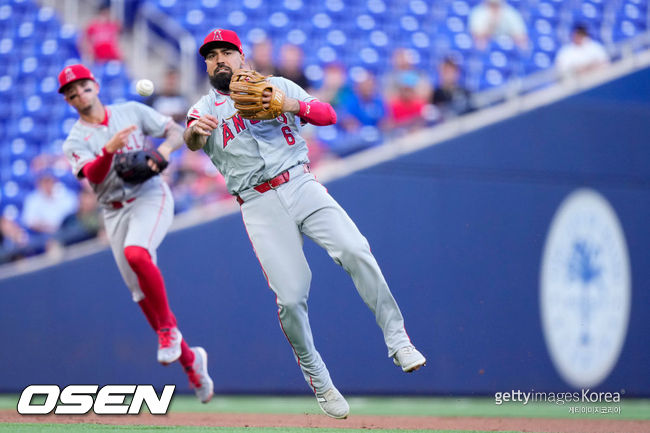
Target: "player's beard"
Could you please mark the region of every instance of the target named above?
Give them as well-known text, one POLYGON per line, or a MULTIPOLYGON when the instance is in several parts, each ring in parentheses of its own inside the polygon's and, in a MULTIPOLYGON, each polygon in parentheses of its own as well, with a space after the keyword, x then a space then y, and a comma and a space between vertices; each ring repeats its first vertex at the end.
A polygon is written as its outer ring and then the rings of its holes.
POLYGON ((78 109, 78 112, 83 115, 89 115, 92 113, 94 105, 93 103, 90 103, 85 106, 78 109))
POLYGON ((227 67, 226 71, 220 71, 218 66, 213 73, 213 74, 208 77, 212 86, 219 91, 225 93, 229 93, 230 89, 229 87, 230 83, 233 73, 231 69, 227 67))

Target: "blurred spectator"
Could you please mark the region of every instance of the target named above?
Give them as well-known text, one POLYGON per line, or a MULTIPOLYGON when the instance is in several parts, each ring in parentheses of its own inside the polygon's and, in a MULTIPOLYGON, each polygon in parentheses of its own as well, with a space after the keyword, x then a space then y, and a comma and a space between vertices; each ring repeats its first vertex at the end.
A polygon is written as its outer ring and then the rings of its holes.
POLYGON ((599 43, 591 38, 585 25, 579 24, 573 28, 571 36, 571 42, 561 48, 556 56, 555 65, 559 73, 564 76, 571 75, 580 75, 601 67, 609 63, 609 57, 603 45, 599 43))
POLYGON ((383 97, 381 93, 377 88, 375 76, 370 72, 366 72, 362 79, 355 85, 354 90, 344 102, 341 113, 339 123, 343 128, 349 132, 356 132, 363 126, 367 126, 380 127, 380 124, 384 119, 387 113, 387 108, 383 97))
POLYGON ((77 199, 75 194, 67 189, 63 184, 57 182, 53 174, 48 170, 38 173, 37 188, 28 194, 25 200, 22 213, 22 222, 28 229, 31 233, 37 235, 41 234, 48 238, 56 232, 60 227, 63 221, 67 216, 76 211, 78 204, 77 199))
POLYGON ((380 129, 385 126, 388 109, 382 94, 377 88, 375 76, 366 71, 338 107, 337 112, 338 119, 337 126, 338 132, 328 144, 330 151, 339 156, 344 156, 378 144, 382 141, 382 134, 380 129))
POLYGON ((100 215, 96 198, 88 183, 84 182, 84 186, 79 194, 79 206, 76 212, 69 215, 64 219, 59 230, 54 238, 62 245, 68 245, 97 237, 105 239, 105 234, 103 224, 103 220, 100 215))
POLYGON ((310 162, 309 166, 313 169, 325 161, 330 160, 335 158, 335 155, 329 152, 326 144, 322 141, 321 141, 317 135, 317 127, 313 125, 308 124, 302 129, 301 134, 307 143, 308 147, 308 155, 310 162))
POLYGON ((324 65, 322 85, 312 93, 316 97, 321 101, 331 104, 335 110, 344 105, 352 90, 347 83, 347 73, 344 65, 338 62, 334 62, 324 65))
POLYGON ((414 86, 415 92, 425 100, 430 100, 431 88, 427 74, 415 68, 415 63, 413 57, 413 53, 407 49, 403 48, 397 48, 393 53, 391 61, 392 67, 391 71, 384 76, 384 83, 385 97, 388 101, 398 96, 400 84, 405 72, 411 72, 412 76, 416 77, 416 82, 414 86))
POLYGON ((227 199, 231 200, 232 196, 228 193, 223 176, 217 172, 209 158, 202 152, 192 152, 186 149, 182 153, 176 169, 172 175, 172 181, 170 185, 174 197, 175 207, 175 213, 181 213, 189 210, 194 207, 207 204, 213 203, 223 199, 227 199))
POLYGON ((266 75, 270 75, 274 74, 275 70, 273 59, 273 46, 270 40, 265 39, 253 45, 251 58, 250 60, 252 64, 251 67, 260 73, 266 75))
POLYGON ((22 257, 27 254, 25 250, 28 244, 28 235, 24 229, 21 226, 11 219, 4 216, 0 216, 0 263, 5 263, 22 257))
POLYGON ((487 47, 488 43, 493 37, 501 35, 509 35, 521 49, 526 49, 528 45, 527 29, 522 16, 515 8, 511 6, 504 0, 483 0, 483 2, 474 7, 471 12, 469 18, 469 28, 478 49, 483 50, 487 47))
POLYGON ((189 105, 188 99, 180 93, 180 75, 177 69, 172 68, 167 71, 164 78, 161 91, 155 93, 145 101, 145 103, 164 115, 170 116, 178 123, 184 124, 186 115, 189 105))
POLYGON ((408 131, 421 127, 425 125, 424 110, 428 106, 427 99, 420 94, 417 90, 419 79, 418 75, 414 71, 402 72, 397 85, 397 95, 392 98, 389 102, 390 123, 391 127, 397 128, 408 131))
POLYGON ((85 29, 81 43, 82 52, 90 59, 95 62, 104 62, 112 60, 121 60, 122 56, 119 44, 121 25, 118 21, 114 20, 111 16, 109 3, 106 3, 99 7, 97 14, 88 24, 85 29))
POLYGON ((467 113, 472 110, 470 92, 460 84, 461 74, 459 65, 451 58, 447 56, 440 64, 438 68, 438 85, 434 89, 432 102, 439 110, 444 119, 467 113))
POLYGON ((311 85, 304 73, 303 57, 303 52, 301 48, 292 44, 284 44, 281 49, 279 61, 274 73, 274 75, 284 77, 294 82, 307 91, 311 85))

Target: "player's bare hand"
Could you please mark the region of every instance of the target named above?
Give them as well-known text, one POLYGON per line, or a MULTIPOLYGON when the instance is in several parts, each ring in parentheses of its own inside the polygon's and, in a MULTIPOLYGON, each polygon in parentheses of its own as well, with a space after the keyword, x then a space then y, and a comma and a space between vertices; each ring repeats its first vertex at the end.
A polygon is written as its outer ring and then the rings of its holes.
POLYGON ((287 97, 285 97, 282 107, 282 111, 286 113, 293 113, 295 114, 299 112, 300 108, 300 104, 298 100, 293 98, 287 97))
POLYGON ((147 165, 155 172, 159 172, 159 168, 155 162, 153 160, 149 159, 147 161, 147 165))
POLYGON ((134 132, 138 128, 134 125, 132 125, 118 132, 107 142, 105 146, 105 150, 109 153, 114 153, 118 150, 125 146, 128 142, 130 134, 134 132))
POLYGON ((272 95, 272 93, 270 90, 266 89, 265 89, 262 94, 262 103, 264 108, 267 109, 269 108, 272 95))
MULTIPOLYGON (((164 158, 164 163, 168 163, 170 159, 171 153, 173 149, 165 143, 162 143, 157 149, 158 153, 164 158)), ((154 159, 148 158, 147 160, 147 164, 153 171, 157 173, 161 171, 160 167, 154 159)))
POLYGON ((210 114, 206 114, 192 124, 192 129, 194 133, 203 136, 210 136, 213 130, 218 127, 218 119, 210 114))

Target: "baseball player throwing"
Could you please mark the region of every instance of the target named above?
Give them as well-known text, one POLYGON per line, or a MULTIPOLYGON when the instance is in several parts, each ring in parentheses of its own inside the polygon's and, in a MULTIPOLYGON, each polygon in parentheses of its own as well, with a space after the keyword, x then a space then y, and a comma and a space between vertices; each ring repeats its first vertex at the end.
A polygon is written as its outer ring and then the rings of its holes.
POLYGON ((166 167, 171 152, 182 146, 182 129, 169 118, 142 104, 135 102, 104 106, 98 96, 99 86, 90 70, 82 65, 72 65, 63 69, 58 77, 60 86, 59 91, 80 116, 63 145, 63 150, 76 176, 88 179, 101 206, 106 229, 114 257, 122 277, 150 324, 158 335, 158 362, 166 365, 179 359, 198 398, 203 402, 209 401, 213 394, 213 382, 207 373, 207 354, 202 347, 189 348, 178 329, 176 319, 169 306, 163 277, 156 263, 156 250, 162 241, 173 219, 173 198, 168 186, 157 173, 166 167), (157 150, 145 150, 145 135, 166 138, 157 150))
POLYGON ((276 294, 280 323, 307 382, 314 392, 321 409, 333 418, 346 418, 349 412, 348 403, 335 387, 323 360, 315 348, 308 318, 307 307, 311 273, 303 252, 303 233, 328 251, 330 256, 350 274, 361 297, 375 315, 377 322, 382 329, 389 356, 406 372, 415 371, 426 363, 426 359, 411 343, 404 327, 404 320, 367 242, 348 215, 309 171, 306 142, 299 134, 300 119, 316 125, 329 125, 336 122, 336 114, 330 105, 318 101, 293 82, 280 77, 267 78, 255 72, 242 69, 245 59, 237 33, 218 28, 207 35, 199 51, 205 60, 212 90, 201 98, 188 112, 188 125, 184 133, 185 142, 191 150, 203 149, 224 176, 229 190, 240 204, 244 223, 269 285, 276 294))

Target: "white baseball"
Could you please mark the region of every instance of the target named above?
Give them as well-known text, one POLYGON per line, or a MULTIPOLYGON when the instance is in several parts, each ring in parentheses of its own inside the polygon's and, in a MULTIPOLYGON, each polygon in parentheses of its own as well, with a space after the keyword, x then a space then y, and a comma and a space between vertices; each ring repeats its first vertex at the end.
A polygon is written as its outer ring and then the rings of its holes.
POLYGON ((144 96, 149 96, 153 94, 154 90, 154 85, 152 81, 147 79, 140 79, 136 84, 136 90, 139 95, 144 96))

